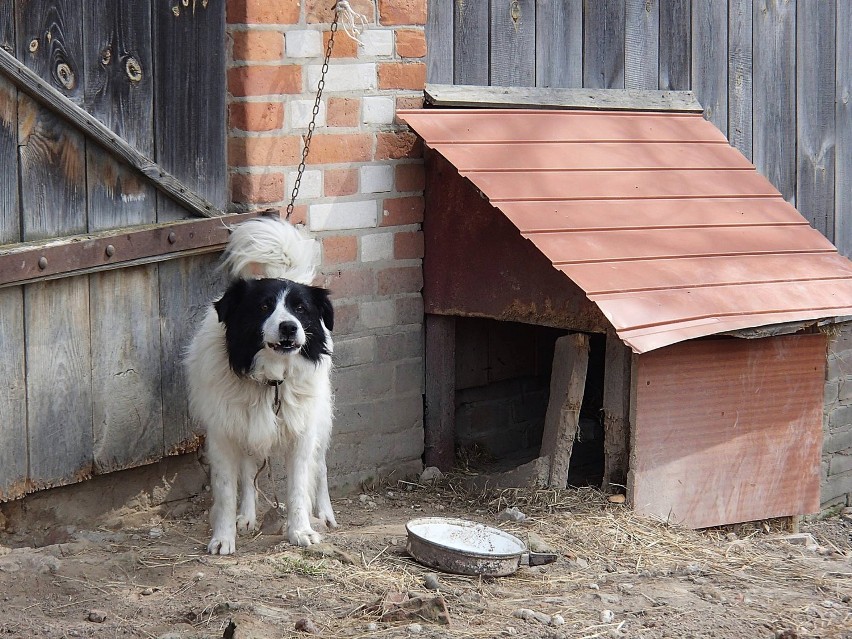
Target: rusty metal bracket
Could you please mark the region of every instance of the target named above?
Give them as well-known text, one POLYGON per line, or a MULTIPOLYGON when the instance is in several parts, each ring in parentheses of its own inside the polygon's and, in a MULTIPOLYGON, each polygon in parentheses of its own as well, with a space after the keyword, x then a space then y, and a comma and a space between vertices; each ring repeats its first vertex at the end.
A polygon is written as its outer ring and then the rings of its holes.
POLYGON ((202 220, 193 220, 118 229, 93 234, 72 236, 45 241, 7 245, 0 249, 0 288, 29 283, 169 260, 191 255, 213 252, 223 249, 229 237, 229 225, 254 217, 257 213, 244 213, 202 220))

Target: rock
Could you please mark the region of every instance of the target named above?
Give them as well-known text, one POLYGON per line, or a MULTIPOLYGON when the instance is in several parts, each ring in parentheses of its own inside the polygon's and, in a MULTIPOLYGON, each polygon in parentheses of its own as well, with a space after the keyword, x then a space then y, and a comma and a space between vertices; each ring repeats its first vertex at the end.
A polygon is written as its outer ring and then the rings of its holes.
POLYGON ((295 622, 295 630, 301 632, 309 634, 320 634, 320 632, 316 625, 310 619, 306 618, 301 618, 295 622))
POLYGON ((147 536, 151 539, 157 539, 162 537, 164 533, 163 528, 159 526, 155 526, 150 529, 147 536))
POLYGON ((144 596, 148 596, 153 594, 155 589, 148 587, 144 589, 143 589, 140 594, 144 596))
MULTIPOLYGON (((440 594, 432 597, 424 597, 420 596, 412 598, 404 599, 398 603, 388 601, 386 596, 384 606, 386 610, 379 620, 384 622, 395 621, 432 621, 445 625, 450 625, 450 618, 444 598, 440 594)), ((407 597, 404 592, 401 597, 407 597)))
POLYGON ((437 467, 431 466, 424 469, 420 476, 420 481, 423 483, 437 480, 441 478, 443 474, 437 467))
POLYGON ((286 517, 281 507, 277 508, 271 508, 265 513, 260 525, 260 532, 265 535, 278 536, 283 535, 283 531, 286 524, 286 517))
POLYGON ((345 564, 356 565, 356 560, 352 555, 332 544, 325 542, 314 544, 303 549, 304 554, 314 557, 336 559, 345 564))
POLYGON ((360 494, 358 499, 361 504, 366 504, 369 500, 370 502, 370 498, 368 495, 364 494, 360 494))
POLYGON ((634 584, 630 583, 619 583, 616 588, 620 591, 624 593, 628 593, 632 591, 634 587, 634 584))
POLYGON ((411 623, 413 624, 409 624, 407 628, 410 633, 414 634, 418 634, 422 632, 423 628, 421 624, 415 623, 411 623))
POLYGON ((521 522, 526 519, 526 515, 522 512, 516 507, 511 507, 505 509, 498 514, 497 519, 500 521, 506 521, 521 522))
POLYGON ((556 553, 555 548, 545 541, 535 532, 528 532, 528 546, 530 551, 540 553, 556 553))
POLYGON ((551 624, 552 617, 544 613, 525 608, 524 608, 513 611, 512 616, 527 621, 535 621, 547 625, 551 624))
POLYGON ((601 592, 597 592, 597 596, 601 601, 602 603, 609 604, 615 604, 619 603, 620 599, 618 595, 601 592))
POLYGON ((734 532, 730 532, 726 534, 726 540, 730 542, 733 542, 738 540, 738 535, 734 532))
POLYGON ((441 588, 441 584, 436 574, 432 573, 427 573, 424 577, 423 581, 424 585, 428 590, 438 590, 441 588))
POLYGON ((596 583, 590 583, 589 586, 589 588, 596 591, 600 589, 600 586, 596 583))
POLYGON ((792 534, 784 535, 778 538, 792 545, 800 545, 808 547, 815 547, 818 545, 812 534, 808 533, 796 533, 792 534))
POLYGON ((580 558, 572 559, 567 561, 567 566, 571 571, 578 570, 583 570, 589 567, 588 561, 584 559, 580 558))
POLYGON ((87 619, 88 621, 96 623, 101 623, 105 622, 108 614, 104 611, 96 609, 93 609, 88 612, 87 619))
POLYGON ((600 616, 600 621, 605 624, 613 622, 615 617, 614 612, 610 610, 606 609, 601 611, 600 616))
POLYGON ((551 616, 551 625, 556 626, 560 626, 565 624, 565 620, 562 616, 558 614, 555 614, 551 616))
POLYGON ((615 494, 608 497, 608 502, 616 504, 623 504, 626 500, 626 496, 623 494, 615 494))
POLYGON ((504 634, 509 635, 516 635, 517 631, 514 627, 510 626, 504 630, 504 634))
POLYGON ((370 622, 366 627, 367 632, 374 632, 378 630, 378 624, 374 622, 370 622))

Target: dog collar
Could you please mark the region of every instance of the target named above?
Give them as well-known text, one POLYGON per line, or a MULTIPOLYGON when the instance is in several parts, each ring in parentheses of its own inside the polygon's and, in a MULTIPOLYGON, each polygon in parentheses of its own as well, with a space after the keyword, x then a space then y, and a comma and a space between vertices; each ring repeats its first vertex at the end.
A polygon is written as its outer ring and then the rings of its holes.
POLYGON ((281 407, 281 402, 279 392, 280 385, 283 383, 283 380, 271 380, 267 381, 267 385, 274 387, 274 397, 272 405, 273 410, 276 415, 278 415, 281 407))

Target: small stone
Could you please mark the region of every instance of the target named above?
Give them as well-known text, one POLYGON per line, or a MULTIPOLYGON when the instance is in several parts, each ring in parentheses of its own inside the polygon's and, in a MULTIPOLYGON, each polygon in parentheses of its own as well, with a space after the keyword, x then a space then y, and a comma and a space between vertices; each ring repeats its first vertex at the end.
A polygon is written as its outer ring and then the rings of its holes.
POLYGON ((422 632, 423 628, 421 624, 416 623, 412 623, 407 626, 408 631, 412 633, 413 634, 418 634, 422 632))
POLYGON ((98 623, 104 623, 107 617, 107 613, 101 610, 93 609, 89 611, 87 616, 87 620, 91 622, 98 623))
POLYGON ((319 630, 314 623, 310 619, 306 618, 301 618, 295 622, 295 630, 301 632, 309 634, 320 634, 319 630))
POLYGON ((526 515, 516 507, 511 507, 505 509, 499 513, 497 517, 499 521, 506 521, 521 522, 526 519, 526 515))
POLYGON ((140 594, 144 596, 148 596, 153 594, 155 589, 148 587, 144 589, 143 589, 140 594))
POLYGON ((427 573, 424 577, 423 581, 424 587, 430 590, 440 590, 441 586, 440 582, 437 576, 433 573, 427 573))
POLYGON ((562 616, 558 614, 555 614, 551 616, 551 625, 556 626, 560 626, 565 624, 565 620, 562 616))
POLYGON ((730 542, 733 542, 738 540, 738 535, 734 532, 730 532, 726 534, 726 540, 730 542))
POLYGON ((434 466, 431 466, 424 469, 420 476, 420 481, 423 483, 433 481, 440 479, 443 475, 440 469, 434 466))
POLYGON ((159 526, 155 526, 150 529, 148 533, 148 537, 152 539, 157 539, 162 537, 164 533, 163 528, 159 526))
POLYGON ((365 504, 370 500, 369 496, 365 494, 360 494, 358 499, 360 503, 365 504))
POLYGON ((600 586, 596 583, 591 583, 590 585, 589 583, 589 588, 593 590, 599 590, 600 586))
POLYGON ((623 504, 626 500, 626 496, 623 494, 615 494, 608 497, 608 502, 616 504, 623 504))
POLYGON ((509 635, 517 635, 517 631, 514 627, 510 626, 509 626, 504 630, 504 634, 509 635))
POLYGON ((345 564, 354 565, 356 562, 354 557, 345 551, 332 544, 325 542, 313 544, 303 549, 303 551, 306 555, 323 558, 336 559, 345 564))
POLYGON ((817 546, 817 543, 814 537, 809 533, 796 533, 792 534, 784 535, 778 538, 792 545, 801 545, 806 547, 817 546))
POLYGON ((528 546, 530 551, 537 553, 555 553, 556 551, 550 544, 545 541, 536 533, 532 531, 528 533, 528 546))
POLYGON ((628 593, 633 590, 634 586, 634 584, 630 583, 621 583, 617 585, 617 589, 622 592, 627 593, 628 593))
POLYGON ((610 610, 606 609, 601 611, 600 615, 600 619, 601 623, 612 623, 615 617, 614 612, 610 610))
POLYGON ((598 592, 597 597, 605 604, 615 604, 619 603, 620 599, 618 595, 607 593, 602 592, 598 592))
POLYGON ((529 609, 522 608, 513 612, 512 616, 528 621, 535 621, 546 625, 550 624, 552 619, 550 615, 529 609))
POLYGON ((283 535, 283 531, 286 524, 286 516, 283 511, 283 508, 270 508, 264 515, 260 525, 260 532, 265 535, 278 536, 283 535))
POLYGON ((370 622, 366 627, 367 632, 374 632, 378 630, 378 624, 374 622, 370 622))

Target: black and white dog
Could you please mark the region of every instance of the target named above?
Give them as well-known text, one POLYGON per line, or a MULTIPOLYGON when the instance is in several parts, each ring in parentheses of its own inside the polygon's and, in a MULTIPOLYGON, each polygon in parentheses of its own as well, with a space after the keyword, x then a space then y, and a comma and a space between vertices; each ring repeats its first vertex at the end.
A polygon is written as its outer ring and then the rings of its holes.
POLYGON ((316 267, 317 243, 288 223, 268 218, 254 218, 232 229, 223 265, 232 281, 221 299, 211 304, 188 349, 185 363, 188 381, 190 413, 206 427, 207 456, 210 463, 212 496, 210 554, 233 554, 237 532, 249 532, 256 527, 256 498, 254 481, 259 468, 270 454, 283 453, 287 470, 286 508, 289 541, 304 547, 322 540, 311 527, 310 513, 332 527, 337 526, 328 493, 325 455, 331 434, 333 401, 330 379, 332 349, 333 309, 326 289, 310 286, 316 267), (241 501, 237 510, 238 485, 241 501))

